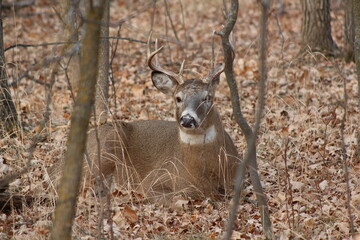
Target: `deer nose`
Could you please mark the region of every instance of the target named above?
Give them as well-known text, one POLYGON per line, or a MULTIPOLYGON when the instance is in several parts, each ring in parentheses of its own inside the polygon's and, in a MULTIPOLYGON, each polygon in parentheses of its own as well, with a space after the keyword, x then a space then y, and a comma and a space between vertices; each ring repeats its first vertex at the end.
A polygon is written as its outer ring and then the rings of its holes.
POLYGON ((180 117, 180 125, 186 128, 196 128, 198 125, 195 119, 189 114, 187 114, 180 117))

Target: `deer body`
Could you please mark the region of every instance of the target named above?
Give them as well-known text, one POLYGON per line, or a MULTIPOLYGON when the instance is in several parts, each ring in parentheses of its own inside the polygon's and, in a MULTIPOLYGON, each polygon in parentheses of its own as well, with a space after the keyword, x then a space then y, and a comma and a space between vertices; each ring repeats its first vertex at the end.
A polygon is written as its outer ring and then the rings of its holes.
POLYGON ((114 124, 101 125, 98 129, 100 143, 98 143, 95 132, 89 133, 88 150, 92 159, 90 168, 105 176, 113 175, 119 184, 128 184, 143 191, 148 196, 164 195, 175 193, 184 193, 191 196, 214 196, 229 192, 236 172, 236 167, 239 163, 237 150, 233 142, 222 126, 220 116, 213 102, 214 93, 219 81, 219 76, 223 70, 223 65, 219 65, 211 71, 207 78, 207 82, 197 79, 188 80, 181 84, 176 75, 154 64, 152 59, 162 48, 151 55, 148 62, 152 71, 152 80, 155 86, 164 93, 173 97, 176 103, 176 109, 175 113, 176 121, 163 121, 159 120, 139 121, 127 123, 120 121, 114 124), (98 153, 97 149, 101 149, 101 165, 97 164, 96 157, 98 153))

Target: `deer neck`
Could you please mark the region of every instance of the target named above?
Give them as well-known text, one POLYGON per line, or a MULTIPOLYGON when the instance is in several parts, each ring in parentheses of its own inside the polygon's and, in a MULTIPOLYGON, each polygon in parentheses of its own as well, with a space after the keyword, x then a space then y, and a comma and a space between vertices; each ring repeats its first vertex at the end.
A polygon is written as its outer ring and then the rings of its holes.
POLYGON ((212 143, 216 140, 217 134, 216 130, 214 125, 212 125, 208 128, 207 128, 203 134, 196 134, 188 133, 184 131, 181 129, 179 129, 179 133, 180 143, 193 146, 207 144, 212 143))

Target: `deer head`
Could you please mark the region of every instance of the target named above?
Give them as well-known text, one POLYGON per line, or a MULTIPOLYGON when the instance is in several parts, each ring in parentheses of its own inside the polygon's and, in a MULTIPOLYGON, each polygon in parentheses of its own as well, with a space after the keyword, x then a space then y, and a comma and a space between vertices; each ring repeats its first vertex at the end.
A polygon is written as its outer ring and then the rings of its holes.
POLYGON ((215 90, 219 83, 219 76, 224 70, 224 64, 218 64, 215 68, 211 70, 207 77, 203 81, 200 79, 190 79, 183 82, 180 75, 162 68, 155 57, 164 47, 161 47, 148 56, 148 64, 152 71, 151 78, 153 83, 156 88, 165 94, 173 97, 176 105, 175 116, 181 131, 190 134, 203 134, 207 131, 211 131, 212 122, 207 120, 212 111, 213 111, 215 90))

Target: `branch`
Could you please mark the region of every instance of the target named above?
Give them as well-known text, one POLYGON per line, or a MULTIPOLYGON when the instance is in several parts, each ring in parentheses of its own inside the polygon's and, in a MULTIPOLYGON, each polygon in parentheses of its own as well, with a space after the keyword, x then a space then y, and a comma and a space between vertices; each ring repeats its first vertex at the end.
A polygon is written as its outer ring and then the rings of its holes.
POLYGON ((259 92, 254 132, 251 128, 241 112, 239 96, 237 87, 233 72, 233 62, 235 53, 229 40, 230 34, 237 20, 238 8, 238 0, 231 0, 231 4, 229 13, 227 13, 227 19, 226 24, 222 30, 217 34, 221 36, 224 53, 225 69, 224 70, 230 90, 234 117, 245 136, 247 143, 247 152, 243 161, 239 165, 235 182, 235 193, 232 206, 230 210, 228 221, 223 239, 230 239, 236 218, 237 218, 237 210, 242 190, 243 183, 245 175, 245 170, 246 166, 250 165, 250 176, 259 205, 261 214, 263 227, 266 238, 273 239, 271 223, 268 209, 266 196, 264 195, 257 169, 256 154, 256 140, 260 125, 265 102, 266 70, 266 36, 267 14, 269 5, 269 1, 265 1, 260 3, 262 13, 260 25, 261 29, 259 47, 259 63, 260 71, 259 92))
POLYGON ((17 8, 21 8, 29 6, 34 4, 35 2, 35 0, 24 0, 22 1, 5 2, 2 3, 2 6, 5 8, 13 8, 13 7, 17 8))
POLYGON ((121 19, 117 21, 110 22, 109 25, 111 27, 118 27, 122 25, 128 21, 136 17, 141 13, 144 12, 153 6, 153 1, 148 1, 148 3, 144 5, 141 9, 135 11, 124 18, 121 19))
MULTIPOLYGON (((71 48, 71 49, 60 56, 45 58, 43 62, 32 65, 31 67, 17 78, 12 81, 9 85, 8 83, 9 87, 13 86, 17 84, 24 78, 29 77, 29 72, 35 69, 39 69, 40 68, 45 67, 54 62, 58 62, 63 58, 67 56, 72 56, 76 51, 77 53, 78 44, 80 44, 80 42, 76 42, 66 41, 64 42, 53 42, 49 43, 31 44, 16 44, 9 47, 5 49, 5 51, 18 47, 37 47, 55 45, 66 45, 70 43, 75 44, 77 44, 71 48)), ((147 44, 147 42, 140 40, 124 37, 115 37, 111 36, 105 38, 113 39, 124 40, 141 43, 146 44, 147 44)), ((48 84, 32 79, 34 82, 48 86, 48 84)), ((155 41, 152 41, 151 44, 155 44, 155 41)))
POLYGON ((169 19, 171 27, 172 27, 173 32, 176 39, 179 43, 181 42, 178 37, 176 29, 171 17, 170 11, 167 3, 167 0, 164 0, 164 3, 167 15, 169 19))
POLYGON ((5 52, 11 49, 18 47, 25 47, 23 48, 32 47, 37 47, 48 46, 59 45, 63 45, 72 43, 74 44, 78 42, 72 42, 68 41, 70 42, 52 42, 48 43, 32 44, 15 44, 8 47, 4 50, 5 52))
MULTIPOLYGON (((80 42, 69 41, 65 41, 67 42, 52 42, 48 43, 32 44, 24 44, 20 43, 12 45, 6 48, 4 51, 5 52, 11 49, 19 47, 25 47, 23 48, 33 47, 37 47, 50 46, 57 45, 76 44, 80 42)), ((147 41, 144 41, 126 37, 120 37, 111 36, 107 37, 102 37, 104 40, 104 38, 111 39, 127 40, 127 41, 140 43, 145 44, 147 44, 147 41)), ((153 44, 156 42, 152 41, 151 44, 153 44)))
POLYGON ((348 213, 350 232, 350 236, 354 237, 355 236, 355 232, 354 221, 351 210, 351 194, 349 173, 347 159, 347 154, 344 133, 346 123, 348 108, 347 110, 348 103, 348 99, 347 88, 346 79, 343 75, 337 63, 334 60, 334 64, 340 76, 343 81, 343 96, 344 100, 343 105, 344 113, 343 117, 341 121, 340 131, 342 146, 342 161, 345 175, 346 189, 346 205, 348 213))
MULTIPOLYGON (((127 37, 120 37, 111 36, 107 37, 104 37, 110 39, 125 40, 132 42, 142 43, 143 44, 147 44, 147 41, 144 41, 131 38, 127 37)), ((151 44, 155 44, 155 41, 152 41, 151 44)))
MULTIPOLYGON (((32 166, 31 161, 34 157, 33 158, 33 154, 39 142, 43 141, 46 137, 46 131, 44 134, 43 130, 45 130, 46 126, 49 122, 51 113, 50 108, 52 93, 52 88, 55 82, 55 76, 57 73, 57 65, 55 65, 55 67, 52 71, 50 79, 50 83, 46 86, 48 90, 47 94, 45 110, 43 115, 44 119, 40 124, 38 133, 33 137, 32 137, 30 146, 26 149, 27 162, 25 166, 22 170, 5 176, 0 179, 0 190, 3 190, 8 188, 9 184, 15 180, 17 178, 26 173, 27 173, 31 166, 32 166)), ((28 197, 29 201, 32 200, 32 197, 28 197)), ((7 196, 7 193, 2 196, 7 196)), ((5 203, 8 204, 8 202, 5 203)))

